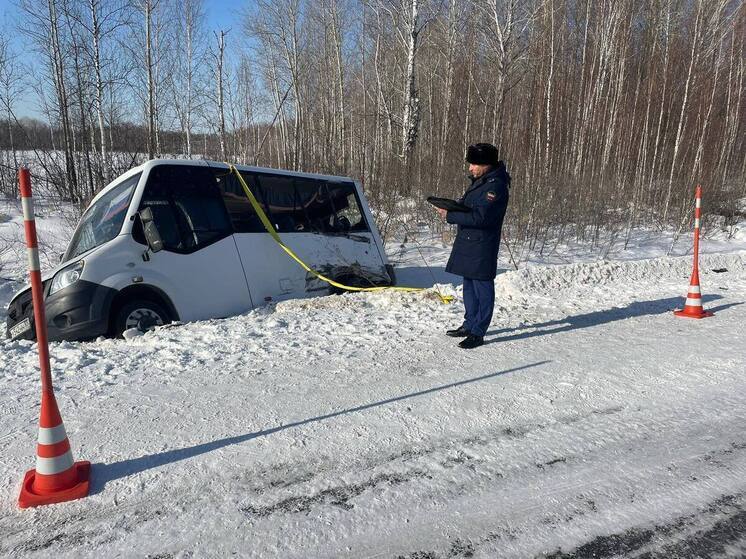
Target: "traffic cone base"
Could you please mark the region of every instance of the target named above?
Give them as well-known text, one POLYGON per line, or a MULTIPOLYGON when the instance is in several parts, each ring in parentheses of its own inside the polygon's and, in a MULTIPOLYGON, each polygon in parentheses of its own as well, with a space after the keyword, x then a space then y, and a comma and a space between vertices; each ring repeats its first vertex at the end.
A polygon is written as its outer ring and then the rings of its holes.
POLYGON ((74 485, 66 489, 50 492, 41 492, 34 489, 34 483, 37 478, 36 469, 26 472, 18 502, 20 508, 26 508, 43 505, 65 502, 75 500, 87 496, 89 492, 91 463, 87 461, 80 461, 74 463, 71 469, 78 475, 74 485))
POLYGON ((675 316, 699 319, 715 316, 713 312, 705 311, 702 304, 701 291, 699 279, 698 269, 695 268, 690 280, 690 284, 685 303, 683 309, 674 311, 675 316))
POLYGON ((700 308, 695 307, 692 311, 688 311, 686 306, 683 310, 677 310, 673 312, 676 316, 689 318, 700 319, 714 316, 714 312, 704 311, 700 308))

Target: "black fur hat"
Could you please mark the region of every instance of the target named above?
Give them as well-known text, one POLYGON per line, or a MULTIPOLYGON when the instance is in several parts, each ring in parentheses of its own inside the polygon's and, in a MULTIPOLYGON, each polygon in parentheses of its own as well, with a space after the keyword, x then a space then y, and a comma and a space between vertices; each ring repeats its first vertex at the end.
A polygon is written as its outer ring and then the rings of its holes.
POLYGON ((467 148, 466 161, 469 163, 480 165, 497 165, 499 158, 497 149, 494 145, 487 143, 476 143, 478 144, 471 145, 467 148))

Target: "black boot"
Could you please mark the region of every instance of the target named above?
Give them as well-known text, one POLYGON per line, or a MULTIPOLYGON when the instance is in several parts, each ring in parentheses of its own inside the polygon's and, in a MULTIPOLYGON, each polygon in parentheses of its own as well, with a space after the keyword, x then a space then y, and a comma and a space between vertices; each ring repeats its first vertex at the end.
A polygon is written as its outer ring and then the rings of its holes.
POLYGON ((451 337, 466 337, 470 335, 470 332, 464 326, 460 326, 460 327, 454 330, 447 330, 445 334, 451 337))
POLYGON ((484 342, 484 337, 480 336, 469 334, 465 339, 458 344, 460 348, 469 349, 475 348, 481 346, 484 342))

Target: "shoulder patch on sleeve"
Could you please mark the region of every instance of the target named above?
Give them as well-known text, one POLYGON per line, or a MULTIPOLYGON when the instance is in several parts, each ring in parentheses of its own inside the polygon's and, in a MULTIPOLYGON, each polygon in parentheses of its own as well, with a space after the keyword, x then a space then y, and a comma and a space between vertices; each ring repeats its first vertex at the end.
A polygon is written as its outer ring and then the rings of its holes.
POLYGON ((496 198, 496 193, 493 191, 488 191, 486 194, 486 198, 489 202, 493 202, 496 198))

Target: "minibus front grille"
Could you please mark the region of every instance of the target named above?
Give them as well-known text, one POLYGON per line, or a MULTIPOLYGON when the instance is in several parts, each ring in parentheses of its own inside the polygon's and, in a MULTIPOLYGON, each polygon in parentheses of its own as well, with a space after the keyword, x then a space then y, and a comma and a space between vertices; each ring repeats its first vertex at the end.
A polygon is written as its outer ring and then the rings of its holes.
POLYGON ((12 301, 8 308, 6 327, 9 333, 10 328, 27 317, 32 317, 32 332, 34 340, 35 336, 33 324, 33 306, 31 289, 28 289, 23 292, 12 301))
POLYGON ((10 318, 17 319, 23 318, 28 310, 32 307, 32 297, 31 290, 29 289, 18 296, 11 304, 8 315, 10 318))

